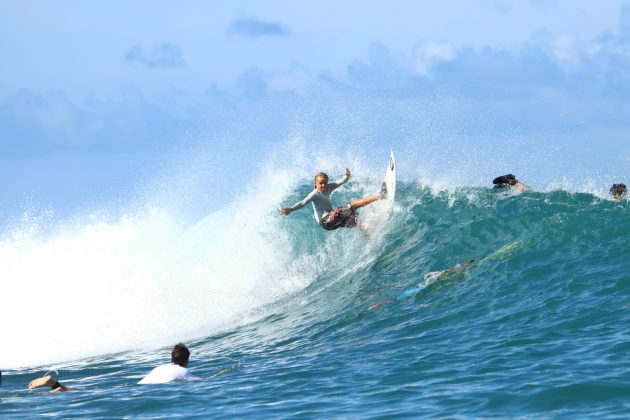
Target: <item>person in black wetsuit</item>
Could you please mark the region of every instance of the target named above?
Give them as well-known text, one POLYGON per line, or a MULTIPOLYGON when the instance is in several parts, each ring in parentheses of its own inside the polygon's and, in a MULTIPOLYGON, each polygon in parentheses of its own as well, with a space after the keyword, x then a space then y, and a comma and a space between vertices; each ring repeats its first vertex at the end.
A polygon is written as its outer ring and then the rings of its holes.
POLYGON ((517 180, 513 174, 508 174, 502 176, 496 177, 493 181, 494 187, 495 189, 508 188, 514 187, 515 188, 522 191, 530 189, 527 185, 517 180))
POLYGON ((610 189, 610 193, 613 199, 618 201, 626 197, 627 193, 627 188, 625 184, 621 183, 617 184, 613 184, 611 188, 610 189))

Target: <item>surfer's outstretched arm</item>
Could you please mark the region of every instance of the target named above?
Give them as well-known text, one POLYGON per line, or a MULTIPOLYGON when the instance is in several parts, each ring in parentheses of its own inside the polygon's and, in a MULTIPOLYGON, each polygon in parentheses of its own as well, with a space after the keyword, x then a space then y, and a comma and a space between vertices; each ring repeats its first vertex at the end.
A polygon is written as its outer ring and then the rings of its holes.
POLYGON ((351 176, 351 173, 348 167, 345 170, 345 174, 339 179, 336 182, 335 180, 336 187, 338 187, 346 183, 347 183, 351 176))
POLYGON ((312 202, 316 195, 317 191, 318 190, 314 190, 306 196, 303 200, 299 201, 292 206, 287 208, 283 208, 281 209, 281 213, 286 216, 287 216, 294 211, 300 209, 310 202, 312 202))
POLYGON ((519 181, 517 181, 515 185, 514 183, 514 187, 520 191, 526 191, 531 189, 530 187, 523 183, 519 181))

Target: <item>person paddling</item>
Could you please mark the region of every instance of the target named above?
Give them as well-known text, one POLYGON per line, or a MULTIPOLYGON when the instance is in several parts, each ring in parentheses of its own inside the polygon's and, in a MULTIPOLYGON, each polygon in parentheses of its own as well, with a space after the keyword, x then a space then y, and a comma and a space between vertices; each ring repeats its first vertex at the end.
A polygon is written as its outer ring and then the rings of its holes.
POLYGON ((497 177, 493 180, 494 188, 496 189, 509 188, 513 187, 521 191, 525 191, 531 188, 526 185, 517 179, 513 174, 508 174, 501 176, 497 177))

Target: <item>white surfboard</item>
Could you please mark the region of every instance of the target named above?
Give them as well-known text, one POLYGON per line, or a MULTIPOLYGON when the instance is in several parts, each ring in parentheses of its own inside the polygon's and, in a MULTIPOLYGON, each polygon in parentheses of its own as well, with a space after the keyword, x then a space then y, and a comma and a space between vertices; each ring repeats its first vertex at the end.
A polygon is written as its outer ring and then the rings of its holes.
POLYGON ((395 197, 396 189, 396 166, 393 151, 390 151, 390 156, 384 182, 387 189, 387 197, 385 200, 381 200, 386 204, 387 210, 387 217, 392 209, 395 197))
POLYGON ((385 224, 392 210, 396 192, 396 165, 393 151, 391 151, 383 184, 387 192, 386 198, 380 200, 367 207, 370 208, 370 212, 366 216, 366 224, 369 230, 378 230, 385 224))

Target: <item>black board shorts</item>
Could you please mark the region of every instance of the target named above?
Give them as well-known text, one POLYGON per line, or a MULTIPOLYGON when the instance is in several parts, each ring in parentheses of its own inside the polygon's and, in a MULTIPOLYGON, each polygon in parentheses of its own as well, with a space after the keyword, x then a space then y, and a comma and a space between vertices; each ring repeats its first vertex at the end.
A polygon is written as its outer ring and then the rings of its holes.
POLYGON ((325 214, 320 223, 323 228, 327 230, 334 230, 340 227, 347 227, 349 228, 356 227, 357 223, 357 208, 348 203, 348 204, 338 207, 331 211, 325 214))

